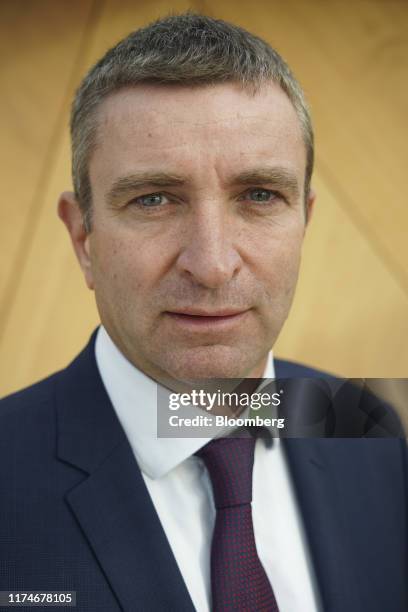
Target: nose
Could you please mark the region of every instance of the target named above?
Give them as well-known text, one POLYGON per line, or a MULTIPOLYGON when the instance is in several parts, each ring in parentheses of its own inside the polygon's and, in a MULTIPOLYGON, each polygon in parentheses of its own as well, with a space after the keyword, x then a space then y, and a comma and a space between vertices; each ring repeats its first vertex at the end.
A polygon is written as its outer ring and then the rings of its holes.
POLYGON ((208 288, 219 288, 231 281, 238 273, 242 265, 242 259, 235 245, 237 237, 234 233, 234 225, 223 210, 220 202, 212 201, 201 206, 197 206, 196 210, 190 213, 182 240, 182 245, 177 261, 177 267, 182 273, 187 275, 197 283, 208 288))

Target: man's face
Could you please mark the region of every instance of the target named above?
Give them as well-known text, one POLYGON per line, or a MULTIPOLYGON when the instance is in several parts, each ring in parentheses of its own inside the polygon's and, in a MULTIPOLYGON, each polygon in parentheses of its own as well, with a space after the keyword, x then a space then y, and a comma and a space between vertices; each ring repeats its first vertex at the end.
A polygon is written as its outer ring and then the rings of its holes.
POLYGON ((298 118, 288 98, 275 84, 269 84, 253 97, 236 84, 195 87, 148 85, 117 92, 104 101, 100 109, 97 145, 90 162, 90 176, 93 199, 92 231, 84 240, 81 262, 89 287, 94 289, 101 321, 116 344, 130 361, 156 380, 246 377, 262 375, 267 353, 274 343, 288 314, 296 285, 305 226, 304 189, 306 154, 298 118))

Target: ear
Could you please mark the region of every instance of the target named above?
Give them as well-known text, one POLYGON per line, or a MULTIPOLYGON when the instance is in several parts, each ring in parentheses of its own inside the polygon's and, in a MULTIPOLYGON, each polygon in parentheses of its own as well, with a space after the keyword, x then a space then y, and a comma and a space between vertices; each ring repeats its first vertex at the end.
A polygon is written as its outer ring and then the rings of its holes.
POLYGON ((77 200, 73 192, 63 192, 60 196, 58 203, 58 215, 65 225, 69 233, 74 250, 84 275, 86 283, 89 289, 94 290, 94 285, 91 265, 90 248, 90 236, 84 227, 83 214, 80 208, 77 200))
POLYGON ((316 195, 315 191, 311 188, 308 195, 305 208, 305 225, 307 226, 310 221, 311 218, 313 213, 315 200, 316 199, 316 195))

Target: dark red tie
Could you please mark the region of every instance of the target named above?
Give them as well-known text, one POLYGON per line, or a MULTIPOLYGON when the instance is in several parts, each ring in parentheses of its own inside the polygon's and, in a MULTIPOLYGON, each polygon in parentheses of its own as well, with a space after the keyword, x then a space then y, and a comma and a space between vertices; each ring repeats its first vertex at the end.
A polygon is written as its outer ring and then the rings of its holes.
POLYGON ((204 460, 211 479, 216 510, 216 518, 211 550, 212 612, 256 612, 260 611, 271 612, 279 612, 273 591, 257 553, 254 536, 252 516, 252 475, 254 458, 255 438, 251 436, 247 438, 223 438, 212 440, 195 454, 204 460))

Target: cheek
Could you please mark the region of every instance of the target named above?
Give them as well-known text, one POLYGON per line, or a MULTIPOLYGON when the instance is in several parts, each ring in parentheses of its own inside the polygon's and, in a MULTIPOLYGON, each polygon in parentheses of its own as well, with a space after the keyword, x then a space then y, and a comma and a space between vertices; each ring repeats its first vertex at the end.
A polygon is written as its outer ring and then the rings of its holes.
POLYGON ((286 232, 278 236, 270 235, 268 239, 264 239, 263 247, 258 249, 258 267, 270 290, 272 295, 277 297, 283 293, 289 293, 290 294, 296 283, 300 262, 303 231, 294 230, 293 232, 286 232))
POLYGON ((107 234, 101 234, 94 246, 92 262, 97 278, 97 282, 108 291, 124 294, 147 288, 154 280, 155 259, 149 249, 144 247, 135 240, 118 237, 113 237, 107 234))

